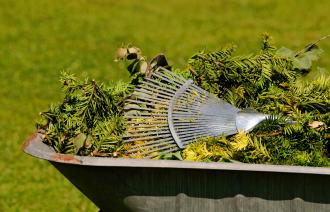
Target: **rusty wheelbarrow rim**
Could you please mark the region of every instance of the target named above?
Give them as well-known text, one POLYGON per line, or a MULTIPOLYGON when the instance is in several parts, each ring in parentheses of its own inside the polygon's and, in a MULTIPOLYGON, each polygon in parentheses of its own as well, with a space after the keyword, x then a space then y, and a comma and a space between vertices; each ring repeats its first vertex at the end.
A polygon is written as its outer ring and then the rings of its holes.
POLYGON ((159 168, 175 168, 213 170, 224 170, 241 171, 264 172, 291 173, 317 174, 322 175, 330 175, 330 168, 324 167, 312 167, 298 166, 280 165, 258 164, 235 163, 217 162, 198 162, 188 161, 166 160, 140 159, 117 158, 101 157, 82 156, 63 154, 56 153, 51 147, 42 142, 41 134, 35 133, 23 144, 22 148, 24 152, 32 156, 42 159, 54 162, 72 164, 87 166, 117 167, 136 167, 159 168))

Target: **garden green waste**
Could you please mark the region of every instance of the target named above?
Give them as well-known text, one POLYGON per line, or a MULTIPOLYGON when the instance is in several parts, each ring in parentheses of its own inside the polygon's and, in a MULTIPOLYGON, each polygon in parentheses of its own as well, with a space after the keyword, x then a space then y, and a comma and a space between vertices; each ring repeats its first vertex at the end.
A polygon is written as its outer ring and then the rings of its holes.
POLYGON ((330 166, 330 77, 324 68, 317 67, 316 63, 322 51, 317 44, 329 36, 324 37, 298 51, 294 51, 284 47, 276 48, 268 34, 263 34, 260 52, 248 55, 235 55, 236 46, 230 45, 213 52, 200 51, 190 58, 185 68, 181 69, 175 69, 168 65, 165 56, 161 54, 148 61, 137 47, 119 48, 117 52, 117 61, 124 62, 130 74, 130 82, 121 82, 106 84, 87 79, 82 80, 69 73, 63 72, 61 78, 64 97, 62 102, 51 105, 48 111, 40 113, 41 117, 36 125, 38 132, 42 134, 43 142, 53 147, 56 152, 60 153, 86 156, 136 158, 142 158, 141 154, 127 154, 130 144, 122 143, 122 136, 125 132, 126 126, 123 116, 123 102, 128 97, 143 78, 151 73, 159 67, 167 68, 188 79, 192 79, 196 85, 241 109, 253 108, 259 112, 273 115, 277 118, 267 120, 258 125, 253 131, 248 133, 243 131, 231 136, 210 137, 200 138, 181 151, 160 156, 155 159, 182 160, 213 162, 224 162, 291 165, 314 166, 330 166), (294 120, 294 124, 287 124, 287 118, 294 120), (313 78, 308 74, 313 73, 313 78))

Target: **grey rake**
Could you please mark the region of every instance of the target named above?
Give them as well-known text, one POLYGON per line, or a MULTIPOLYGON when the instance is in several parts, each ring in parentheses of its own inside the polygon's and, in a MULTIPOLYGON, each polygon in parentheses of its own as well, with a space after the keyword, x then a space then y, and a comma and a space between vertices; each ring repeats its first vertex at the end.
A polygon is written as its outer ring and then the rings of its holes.
POLYGON ((248 131, 252 130, 256 125, 271 116, 250 110, 248 111, 243 111, 195 85, 192 80, 187 80, 176 74, 163 68, 159 68, 148 77, 145 78, 135 89, 133 93, 125 102, 125 118, 127 122, 127 132, 123 139, 125 143, 129 145, 128 152, 131 156, 151 158, 164 154, 177 151, 183 148, 195 140, 202 137, 228 135, 232 135, 241 130, 248 131))

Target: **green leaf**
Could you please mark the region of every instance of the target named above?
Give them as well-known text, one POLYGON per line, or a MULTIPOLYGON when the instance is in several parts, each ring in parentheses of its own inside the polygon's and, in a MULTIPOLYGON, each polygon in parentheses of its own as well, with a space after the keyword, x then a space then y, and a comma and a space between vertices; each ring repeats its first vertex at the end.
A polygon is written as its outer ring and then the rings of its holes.
POLYGON ((293 67, 298 69, 301 70, 306 70, 310 69, 312 65, 312 61, 307 57, 302 57, 300 58, 294 58, 293 61, 293 67))
POLYGON ((296 53, 292 50, 288 48, 284 47, 279 48, 276 52, 276 55, 289 58, 293 58, 294 57, 296 53))
POLYGON ((183 160, 182 156, 180 151, 173 153, 173 156, 178 159, 181 160, 183 160))
POLYGON ((161 156, 161 159, 170 160, 183 160, 181 153, 181 151, 178 151, 174 153, 168 153, 164 155, 161 156))
POLYGON ((78 134, 76 137, 73 138, 73 141, 72 141, 75 148, 75 152, 77 153, 81 147, 82 148, 84 145, 84 143, 87 138, 87 136, 83 133, 78 134))
POLYGON ((317 48, 314 48, 310 50, 299 55, 293 59, 293 64, 294 68, 296 68, 302 70, 306 70, 311 69, 312 65, 312 63, 317 60, 318 60, 323 51, 321 49, 317 48))

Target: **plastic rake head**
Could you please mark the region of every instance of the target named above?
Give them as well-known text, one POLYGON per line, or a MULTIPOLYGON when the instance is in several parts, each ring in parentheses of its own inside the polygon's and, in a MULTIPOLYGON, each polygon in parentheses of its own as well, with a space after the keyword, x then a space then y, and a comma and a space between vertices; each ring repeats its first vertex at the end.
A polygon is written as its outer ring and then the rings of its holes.
POLYGON ((237 133, 239 129, 248 131, 261 121, 268 117, 266 115, 254 112, 250 113, 242 113, 239 109, 209 93, 193 84, 193 80, 187 80, 176 74, 163 68, 159 69, 137 86, 130 98, 125 101, 125 116, 127 123, 127 132, 124 138, 125 147, 131 157, 155 157, 159 155, 177 151, 183 148, 195 140, 201 137, 225 135, 231 135, 237 133))

